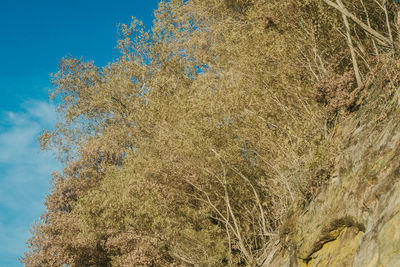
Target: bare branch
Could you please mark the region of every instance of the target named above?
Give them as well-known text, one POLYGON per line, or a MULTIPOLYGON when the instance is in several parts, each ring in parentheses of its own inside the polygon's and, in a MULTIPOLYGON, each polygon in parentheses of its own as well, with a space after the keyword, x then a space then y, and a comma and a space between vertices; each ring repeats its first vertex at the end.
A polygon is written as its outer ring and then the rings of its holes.
POLYGON ((325 3, 341 12, 342 14, 351 19, 368 33, 375 37, 380 44, 386 46, 392 46, 391 40, 373 29, 364 23, 353 14, 351 13, 343 6, 342 7, 329 0, 323 0, 325 3))
MULTIPOLYGON (((369 14, 366 8, 363 0, 360 0, 361 3, 363 7, 365 15, 366 15, 367 23, 367 25, 371 28, 370 20, 369 18, 369 14)), ((375 50, 376 55, 379 55, 379 52, 374 39, 371 39, 375 50)))
MULTIPOLYGON (((358 65, 354 48, 351 37, 350 28, 346 15, 343 13, 342 12, 342 16, 346 31, 346 36, 348 45, 350 50, 353 66, 354 71, 358 87, 362 87, 363 83, 361 78, 360 71, 358 65)), ((343 2, 340 0, 336 0, 336 1, 340 8, 344 8, 343 2)))
POLYGON ((383 0, 382 8, 383 8, 385 14, 386 24, 389 36, 389 40, 390 39, 393 52, 394 52, 394 44, 393 39, 392 32, 390 24, 388 12, 387 7, 387 0, 383 0))

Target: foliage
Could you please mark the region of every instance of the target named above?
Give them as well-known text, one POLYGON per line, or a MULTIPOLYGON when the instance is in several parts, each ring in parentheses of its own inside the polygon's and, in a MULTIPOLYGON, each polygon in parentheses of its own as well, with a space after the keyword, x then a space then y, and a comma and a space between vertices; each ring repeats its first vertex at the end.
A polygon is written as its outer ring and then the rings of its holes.
MULTIPOLYGON (((298 199, 311 200, 329 177, 336 146, 332 145, 332 123, 352 112, 369 79, 376 79, 371 73, 382 65, 377 58, 396 58, 398 41, 395 2, 357 1, 294 0, 286 1, 252 0, 172 0, 158 4, 153 28, 147 32, 137 20, 120 28, 120 59, 102 68, 80 59, 64 58, 52 80, 54 85, 53 99, 62 118, 53 131, 45 132, 40 139, 44 149, 55 149, 65 166, 63 172, 54 174, 52 190, 46 201, 47 210, 33 229, 29 250, 21 260, 28 266, 208 266, 258 266, 265 260, 265 249, 276 240, 282 220, 288 210, 298 199), (366 23, 361 25, 347 14, 342 17, 344 11, 366 23), (383 35, 387 40, 373 35, 371 29, 383 35), (349 17, 350 28, 342 20, 349 17)), ((397 80, 396 73, 389 76, 397 80)))

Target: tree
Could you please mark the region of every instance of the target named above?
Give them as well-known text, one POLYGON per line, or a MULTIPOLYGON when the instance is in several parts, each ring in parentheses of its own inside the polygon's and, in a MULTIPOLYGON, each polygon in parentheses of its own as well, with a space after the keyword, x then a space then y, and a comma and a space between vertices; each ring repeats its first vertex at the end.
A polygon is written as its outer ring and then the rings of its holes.
POLYGON ((53 131, 41 135, 43 149, 56 149, 65 167, 61 174, 55 174, 51 193, 46 200, 46 210, 28 242, 30 249, 21 260, 28 266, 133 266, 212 266, 241 265, 258 266, 266 259, 265 249, 277 240, 280 225, 289 208, 300 199, 309 202, 329 176, 333 146, 329 146, 331 132, 328 122, 342 110, 350 110, 354 89, 363 85, 377 55, 395 51, 397 37, 392 3, 382 1, 379 12, 373 9, 374 1, 356 3, 323 1, 252 1, 173 0, 160 3, 152 30, 146 31, 138 20, 121 27, 119 46, 121 53, 119 60, 101 69, 80 59, 66 58, 61 61, 58 72, 53 77, 54 91, 52 96, 62 118, 53 131), (383 34, 382 13, 385 18, 387 33, 383 34))

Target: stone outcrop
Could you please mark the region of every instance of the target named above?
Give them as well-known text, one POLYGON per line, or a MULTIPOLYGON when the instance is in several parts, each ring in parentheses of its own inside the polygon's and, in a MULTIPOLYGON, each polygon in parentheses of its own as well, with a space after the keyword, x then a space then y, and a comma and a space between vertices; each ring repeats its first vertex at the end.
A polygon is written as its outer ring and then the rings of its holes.
POLYGON ((388 111, 382 108, 378 108, 374 111, 372 107, 361 109, 336 127, 334 138, 340 152, 335 161, 335 168, 329 183, 323 187, 314 200, 309 203, 300 202, 292 208, 281 229, 280 238, 267 252, 270 256, 264 261, 263 266, 354 266, 364 267, 383 266, 393 267, 400 266, 400 118, 398 104, 387 103, 393 107, 388 111))

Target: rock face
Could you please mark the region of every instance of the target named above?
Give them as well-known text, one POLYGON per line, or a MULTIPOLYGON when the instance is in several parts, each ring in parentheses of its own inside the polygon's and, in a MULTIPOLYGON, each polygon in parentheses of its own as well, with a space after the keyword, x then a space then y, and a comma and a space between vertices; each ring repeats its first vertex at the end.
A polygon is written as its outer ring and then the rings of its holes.
POLYGON ((376 119, 380 114, 376 114, 369 109, 360 110, 342 123, 338 125, 333 138, 341 151, 336 159, 334 172, 331 179, 312 202, 308 204, 301 203, 292 209, 281 229, 280 240, 279 244, 269 250, 270 256, 262 266, 356 266, 362 267, 385 266, 391 267, 400 266, 400 124, 399 108, 397 104, 383 119, 376 119))

